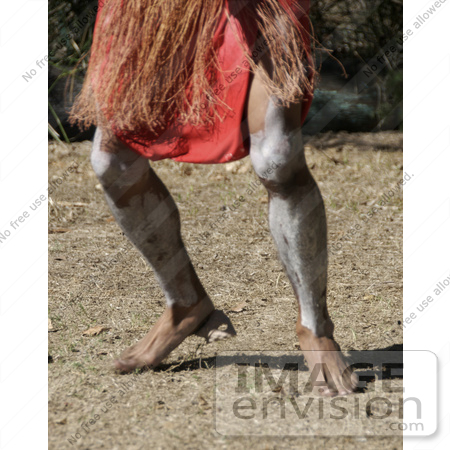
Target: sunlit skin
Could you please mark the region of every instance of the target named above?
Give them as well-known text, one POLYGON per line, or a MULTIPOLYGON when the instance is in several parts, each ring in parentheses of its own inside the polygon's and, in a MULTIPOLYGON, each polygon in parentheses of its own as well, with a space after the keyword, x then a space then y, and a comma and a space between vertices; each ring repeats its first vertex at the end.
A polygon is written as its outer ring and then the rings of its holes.
MULTIPOLYGON (((250 156, 255 171, 268 191, 269 199, 269 224, 280 258, 292 285, 299 307, 299 312, 296 332, 310 370, 318 363, 325 367, 321 376, 327 385, 317 391, 326 396, 345 395, 356 390, 357 385, 355 376, 345 372, 346 364, 338 345, 333 338, 334 326, 328 314, 326 302, 327 268, 327 238, 325 210, 320 192, 306 165, 301 132, 301 104, 284 107, 278 106, 276 100, 268 95, 260 78, 255 74, 250 89, 248 103, 248 127, 251 142, 250 156)), ((93 167, 105 191, 107 201, 118 224, 152 267, 167 300, 166 310, 153 327, 140 341, 123 352, 115 362, 115 368, 121 372, 128 372, 141 367, 155 368, 186 338, 195 332, 209 341, 235 336, 235 330, 224 313, 216 311, 193 267, 180 235, 180 216, 175 203, 169 192, 145 159, 129 149, 106 128, 98 128, 91 157, 93 167)))

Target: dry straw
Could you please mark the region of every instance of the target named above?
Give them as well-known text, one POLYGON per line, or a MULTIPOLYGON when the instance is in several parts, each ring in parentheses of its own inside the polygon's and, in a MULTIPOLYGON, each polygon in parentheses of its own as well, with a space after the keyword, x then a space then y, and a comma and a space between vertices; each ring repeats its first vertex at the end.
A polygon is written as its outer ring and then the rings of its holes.
MULTIPOLYGON (((228 107, 214 92, 214 83, 219 71, 214 38, 218 23, 226 5, 226 0, 108 0, 98 17, 89 66, 85 82, 72 110, 71 120, 87 127, 100 121, 98 110, 103 112, 108 120, 113 120, 115 128, 138 135, 143 130, 155 132, 162 130, 175 120, 196 125, 211 125, 217 118, 222 119, 228 107), (208 107, 204 109, 205 100, 208 107)), ((259 36, 270 41, 271 68, 266 71, 248 53, 248 60, 253 71, 259 71, 269 92, 277 97, 282 104, 300 101, 306 92, 312 92, 314 79, 313 64, 306 64, 309 52, 305 47, 305 33, 292 8, 300 8, 295 3, 289 7, 287 0, 228 0, 230 14, 236 13, 244 28, 256 23, 259 36)))

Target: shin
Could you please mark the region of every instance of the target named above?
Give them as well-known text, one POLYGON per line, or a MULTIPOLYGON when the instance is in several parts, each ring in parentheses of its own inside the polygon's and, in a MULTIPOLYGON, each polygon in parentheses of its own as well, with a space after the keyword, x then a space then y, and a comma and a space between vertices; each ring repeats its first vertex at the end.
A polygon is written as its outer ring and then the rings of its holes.
POLYGON ((305 328, 309 330, 317 337, 332 337, 333 326, 327 312, 326 301, 327 273, 327 236, 325 210, 320 192, 306 165, 300 128, 292 126, 285 110, 270 99, 267 107, 264 128, 256 133, 252 134, 251 158, 255 170, 269 192, 269 225, 282 262, 292 285, 300 306, 299 333, 305 328))
POLYGON ((98 129, 95 137, 91 159, 93 168, 104 189, 108 204, 115 218, 125 234, 141 253, 152 267, 165 294, 168 306, 178 305, 189 306, 206 297, 206 293, 196 275, 181 238, 179 212, 168 190, 150 167, 147 160, 130 150, 115 137, 98 129))

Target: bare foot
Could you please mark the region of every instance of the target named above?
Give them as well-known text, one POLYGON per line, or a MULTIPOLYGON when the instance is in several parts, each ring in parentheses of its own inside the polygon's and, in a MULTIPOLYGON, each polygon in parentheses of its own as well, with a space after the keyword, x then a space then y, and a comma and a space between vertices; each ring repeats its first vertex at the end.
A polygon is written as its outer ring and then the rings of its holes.
POLYGON ((199 335, 210 341, 232 336, 234 329, 226 315, 221 316, 219 311, 215 311, 212 302, 207 298, 190 307, 174 306, 166 309, 154 326, 143 339, 123 352, 119 359, 114 364, 116 369, 125 373, 141 367, 155 368, 188 336, 198 331, 199 335), (231 327, 224 332, 218 329, 223 323, 231 327), (202 327, 202 325, 209 316, 210 317, 202 327))
POLYGON ((332 337, 318 337, 310 330, 298 324, 297 329, 300 345, 311 373, 311 379, 313 386, 313 392, 325 396, 347 395, 354 392, 358 389, 358 377, 347 367, 349 366, 340 350, 339 346, 332 337))

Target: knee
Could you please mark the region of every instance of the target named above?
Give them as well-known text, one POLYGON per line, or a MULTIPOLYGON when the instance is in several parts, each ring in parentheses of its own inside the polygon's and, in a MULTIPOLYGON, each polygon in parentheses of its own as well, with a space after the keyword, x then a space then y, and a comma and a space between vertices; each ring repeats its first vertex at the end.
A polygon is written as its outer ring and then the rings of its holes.
POLYGON ((253 166, 256 173, 264 185, 268 188, 276 186, 281 187, 304 182, 307 182, 310 176, 306 163, 303 147, 301 133, 299 132, 285 133, 265 134, 261 131, 257 136, 253 135, 250 153, 253 166))
POLYGON ((129 149, 114 136, 108 136, 98 128, 95 134, 91 155, 91 164, 93 169, 101 184, 106 188, 110 187, 114 184, 127 185, 131 185, 141 178, 148 168, 148 162, 144 159, 129 149))

